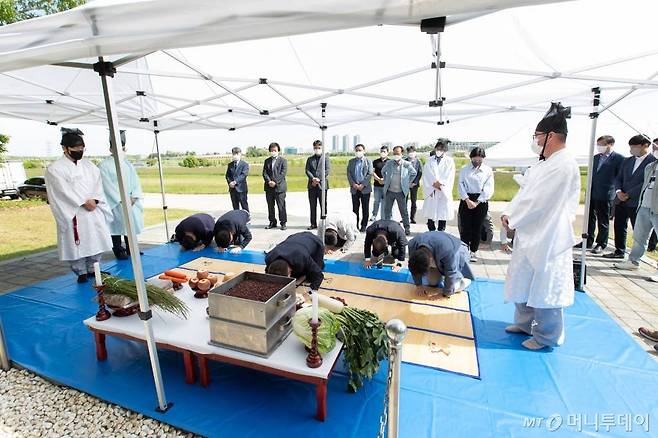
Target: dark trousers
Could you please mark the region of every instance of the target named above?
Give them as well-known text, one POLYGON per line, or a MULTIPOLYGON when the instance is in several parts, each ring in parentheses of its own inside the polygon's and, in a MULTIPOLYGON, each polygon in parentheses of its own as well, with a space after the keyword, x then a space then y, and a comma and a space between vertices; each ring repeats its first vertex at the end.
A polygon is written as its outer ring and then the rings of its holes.
POLYGON ((427 222, 427 226, 429 231, 445 231, 446 227, 446 221, 444 220, 439 220, 438 223, 438 227, 434 220, 428 220, 427 222))
POLYGON ((234 189, 229 189, 229 192, 232 204, 233 209, 236 210, 243 209, 241 210, 249 211, 249 208, 247 198, 247 192, 239 192, 234 189))
POLYGON ((352 195, 352 201, 353 211, 357 216, 357 225, 360 229, 364 229, 367 227, 369 216, 369 205, 370 193, 366 194, 357 191, 357 193, 352 195))
MULTIPOLYGON (((321 200, 322 192, 319 186, 308 188, 308 195, 310 210, 310 225, 313 227, 317 227, 317 207, 321 205, 321 200)), ((325 189, 325 201, 324 210, 326 214, 327 198, 327 192, 325 189)))
POLYGON ((594 238, 595 228, 598 227, 598 232, 596 236, 596 242, 597 246, 606 247, 609 239, 609 223, 612 205, 612 201, 608 200, 592 200, 590 203, 589 217, 588 222, 588 232, 587 247, 592 247, 595 240, 594 238))
POLYGON ((418 192, 419 186, 417 185, 414 187, 410 188, 410 190, 409 194, 407 198, 411 200, 410 213, 410 220, 411 222, 415 222, 415 217, 417 210, 417 202, 418 192))
POLYGON ((113 245, 113 250, 123 249, 122 248, 122 237, 124 238, 126 250, 129 251, 129 245, 127 236, 116 235, 112 235, 111 237, 113 245))
POLYGON ((285 200, 286 196, 286 192, 276 192, 276 190, 269 190, 269 189, 265 191, 266 196, 266 200, 268 207, 268 217, 270 225, 276 226, 277 222, 275 211, 275 202, 278 210, 279 221, 282 226, 286 224, 287 221, 286 204, 285 200))
POLYGON ((471 209, 468 208, 466 202, 462 200, 460 203, 458 213, 461 226, 460 235, 461 240, 468 245, 471 252, 475 252, 479 249, 479 245, 481 240, 481 231, 488 209, 488 203, 484 202, 479 203, 475 208, 471 209))
POLYGON ((633 228, 635 224, 636 214, 637 207, 628 207, 621 204, 615 206, 614 215, 615 213, 614 220, 615 244, 616 252, 622 252, 626 250, 627 229, 628 222, 629 218, 633 228))

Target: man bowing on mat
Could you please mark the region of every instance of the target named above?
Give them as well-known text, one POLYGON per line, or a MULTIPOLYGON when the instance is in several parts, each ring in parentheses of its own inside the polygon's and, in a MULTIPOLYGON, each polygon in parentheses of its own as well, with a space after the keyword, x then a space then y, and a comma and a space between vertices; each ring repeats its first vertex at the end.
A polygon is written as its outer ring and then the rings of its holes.
POLYGON ((515 230, 514 250, 507 272, 505 284, 505 300, 515 303, 514 323, 505 329, 508 333, 525 334, 531 337, 522 343, 525 348, 535 350, 562 345, 564 341, 563 308, 573 304, 574 294, 572 246, 576 243, 572 227, 579 201, 580 189, 580 176, 578 166, 572 153, 566 149, 567 125, 570 109, 554 102, 538 125, 533 136, 532 150, 539 155, 540 161, 526 172, 523 185, 501 217, 502 224, 508 230, 515 230))

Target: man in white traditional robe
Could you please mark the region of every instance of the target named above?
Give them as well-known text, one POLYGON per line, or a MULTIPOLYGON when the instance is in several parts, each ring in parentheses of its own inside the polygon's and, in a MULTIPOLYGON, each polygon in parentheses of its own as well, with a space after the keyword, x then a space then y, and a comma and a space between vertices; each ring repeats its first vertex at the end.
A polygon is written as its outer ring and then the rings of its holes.
POLYGON ((452 194, 454 184, 455 172, 455 164, 453 158, 446 154, 448 140, 439 139, 435 146, 434 154, 430 156, 423 168, 422 176, 424 196, 423 209, 423 213, 427 220, 428 231, 445 231, 447 221, 452 220, 454 216, 454 208, 452 194))
POLYGON ((100 173, 97 167, 86 159, 82 159, 85 146, 81 131, 62 128, 63 134, 61 144, 65 155, 47 167, 45 175, 49 205, 55 218, 57 226, 58 250, 61 260, 69 261, 72 269, 78 276, 78 283, 86 283, 88 274, 93 275, 93 263, 101 260, 101 254, 111 248, 107 222, 112 216, 103 192, 100 173))
MULTIPOLYGON (((130 253, 123 213, 116 169, 113 156, 111 155, 99 164, 104 193, 113 217, 108 224, 112 240, 112 249, 116 258, 120 260, 124 260, 129 258, 130 253), (122 245, 122 235, 125 242, 125 249, 122 245)), ((125 158, 122 167, 126 186, 131 204, 130 212, 135 234, 140 234, 144 226, 143 217, 142 193, 140 181, 136 171, 132 164, 125 158)), ((126 142, 125 131, 121 130, 120 135, 123 151, 126 152, 126 142)))
POLYGON ((580 193, 580 176, 578 166, 573 155, 566 147, 568 109, 554 103, 537 127, 534 135, 532 148, 540 157, 540 162, 529 169, 526 173, 520 190, 511 202, 501 218, 504 228, 515 231, 514 251, 507 272, 505 284, 505 301, 515 303, 514 324, 507 327, 506 332, 532 336, 521 344, 531 350, 560 346, 564 341, 563 309, 573 304, 574 292, 572 246, 576 243, 572 228, 578 206, 580 193))

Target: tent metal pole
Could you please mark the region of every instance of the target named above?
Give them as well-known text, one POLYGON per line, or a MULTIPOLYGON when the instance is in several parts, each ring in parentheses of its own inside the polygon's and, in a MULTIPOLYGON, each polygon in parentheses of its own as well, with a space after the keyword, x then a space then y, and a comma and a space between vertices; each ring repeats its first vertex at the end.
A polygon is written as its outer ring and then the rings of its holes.
POLYGON ((321 135, 322 153, 320 161, 321 177, 321 191, 320 222, 319 226, 320 232, 320 237, 324 245, 325 231, 325 223, 327 212, 326 213, 327 192, 328 188, 326 178, 326 159, 327 159, 325 150, 325 132, 327 128, 324 123, 325 121, 326 103, 321 103, 321 118, 322 122, 320 125, 321 135))
MULTIPOLYGON (((632 88, 625 93, 620 96, 608 104, 603 106, 599 112, 599 113, 603 113, 604 112, 622 100, 629 96, 637 90, 637 86, 633 86, 632 88)), ((646 79, 651 80, 658 76, 658 71, 653 74, 646 79)))
POLYGON ((129 210, 129 196, 124 177, 124 170, 122 164, 125 159, 125 153, 116 145, 120 144, 118 119, 115 106, 113 84, 109 79, 113 77, 116 70, 112 63, 103 61, 103 57, 99 57, 98 63, 94 65, 94 70, 100 75, 103 91, 112 148, 112 153, 116 169, 122 208, 129 245, 131 249, 130 253, 140 309, 138 313, 139 317, 144 323, 145 337, 152 369, 158 402, 157 410, 164 413, 171 405, 167 403, 162 378, 156 344, 155 343, 151 324, 152 312, 149 307, 142 267, 138 240, 135 231, 133 220, 129 210))
POLYGON ((600 103, 600 88, 596 87, 591 90, 593 94, 593 111, 590 115, 592 120, 589 150, 588 168, 586 188, 586 196, 584 210, 581 249, 581 262, 578 286, 578 291, 584 291, 585 276, 586 270, 586 245, 588 237, 589 215, 590 209, 592 177, 593 169, 594 147, 596 140, 597 123, 599 114, 598 112, 600 103))
POLYGON ((168 224, 167 211, 168 207, 166 201, 164 184, 163 169, 160 150, 159 145, 158 137, 160 132, 158 129, 158 124, 157 120, 153 122, 154 126, 154 133, 158 166, 159 174, 160 187, 161 191, 162 202, 162 206, 165 228, 165 242, 169 241, 170 236, 168 224))

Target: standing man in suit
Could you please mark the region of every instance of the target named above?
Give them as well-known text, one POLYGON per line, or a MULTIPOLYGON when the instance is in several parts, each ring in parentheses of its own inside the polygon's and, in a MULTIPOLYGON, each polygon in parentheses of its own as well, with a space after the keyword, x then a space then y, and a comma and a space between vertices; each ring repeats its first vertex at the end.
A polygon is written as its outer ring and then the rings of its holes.
POLYGON ((416 224, 415 217, 417 210, 417 202, 418 190, 420 186, 420 182, 422 177, 422 170, 423 164, 417 156, 416 148, 412 145, 407 148, 407 155, 406 160, 411 163, 416 171, 416 176, 410 184, 410 192, 408 197, 411 201, 410 216, 410 224, 416 224))
MULTIPOLYGON (((607 246, 609 234, 609 222, 615 196, 615 181, 621 170, 624 159, 622 155, 613 151, 615 140, 611 135, 605 135, 597 138, 597 148, 598 152, 593 158, 593 172, 591 190, 591 199, 589 210, 587 248, 592 250, 592 254, 600 254, 607 246), (593 248, 595 228, 598 224, 598 231, 595 245, 593 248)), ((577 248, 581 247, 580 243, 577 248)))
POLYGON ((373 167, 371 161, 365 156, 365 148, 363 144, 357 144, 355 147, 355 157, 348 162, 347 173, 352 199, 353 211, 357 216, 357 222, 360 232, 365 232, 368 221, 369 207, 369 202, 371 190, 371 177, 373 173, 373 167), (362 214, 359 226, 359 208, 362 214))
POLYGON ((226 174, 226 180, 229 186, 229 192, 233 209, 236 210, 242 209, 248 212, 249 209, 247 197, 248 191, 247 179, 249 172, 249 164, 245 161, 241 159, 241 149, 235 146, 232 150, 232 161, 229 163, 226 174))
POLYGON ((413 165, 408 161, 402 160, 403 146, 395 146, 393 149, 393 160, 388 161, 382 170, 384 177, 384 193, 385 191, 383 220, 390 220, 392 216, 393 203, 397 203, 404 227, 405 235, 410 236, 410 224, 406 201, 410 191, 411 182, 415 180, 416 176, 416 171, 413 165))
POLYGON ((617 178, 615 185, 616 192, 614 225, 615 237, 615 251, 603 255, 602 257, 610 259, 624 259, 625 255, 627 232, 627 225, 629 218, 633 228, 635 225, 635 221, 644 179, 644 168, 657 159, 648 151, 651 141, 643 135, 635 135, 629 141, 631 156, 624 160, 621 171, 617 178))
POLYGON ((322 143, 319 139, 313 142, 314 154, 307 159, 305 168, 305 172, 308 178, 308 182, 307 186, 310 209, 310 226, 306 229, 310 230, 317 229, 317 205, 321 204, 322 194, 322 189, 324 189, 325 195, 325 205, 321 207, 321 211, 326 212, 328 183, 330 171, 330 164, 328 155, 325 153, 324 162, 325 185, 322 187, 321 165, 322 157, 322 143))
POLYGON ((373 203, 373 208, 371 217, 371 221, 376 221, 377 217, 380 213, 380 206, 383 213, 384 185, 384 179, 382 173, 382 169, 388 160, 389 148, 383 145, 380 149, 380 158, 375 159, 373 162, 373 177, 374 181, 373 190, 373 194, 374 198, 373 203))
POLYGON ((270 157, 265 160, 263 168, 264 189, 268 206, 269 225, 264 228, 269 229, 277 228, 277 221, 275 213, 275 202, 278 210, 280 226, 281 230, 286 230, 287 217, 285 200, 287 188, 286 176, 287 172, 287 161, 280 154, 280 147, 278 143, 274 142, 269 145, 270 157))

